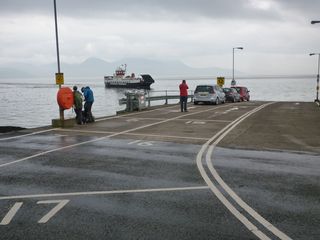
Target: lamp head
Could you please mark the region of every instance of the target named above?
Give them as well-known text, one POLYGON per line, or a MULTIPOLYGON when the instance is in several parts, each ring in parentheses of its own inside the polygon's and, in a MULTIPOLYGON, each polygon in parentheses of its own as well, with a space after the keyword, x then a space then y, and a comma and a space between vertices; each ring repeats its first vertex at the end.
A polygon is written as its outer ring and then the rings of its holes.
POLYGON ((309 56, 311 56, 315 55, 315 53, 310 53, 309 56))
POLYGON ((320 21, 311 21, 311 25, 312 24, 320 23, 320 21))

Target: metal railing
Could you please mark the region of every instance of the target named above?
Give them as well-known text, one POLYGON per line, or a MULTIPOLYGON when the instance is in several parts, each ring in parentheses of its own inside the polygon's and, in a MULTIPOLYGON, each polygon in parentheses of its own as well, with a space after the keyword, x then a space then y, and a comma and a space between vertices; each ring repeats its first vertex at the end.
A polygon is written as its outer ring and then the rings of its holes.
MULTIPOLYGON (((154 101, 164 100, 166 102, 163 104, 167 105, 168 104, 168 100, 176 99, 179 100, 180 98, 180 96, 179 91, 175 90, 158 90, 156 91, 147 91, 145 95, 146 96, 146 100, 148 103, 148 107, 152 106, 151 105, 151 102, 154 101)), ((190 90, 188 92, 188 100, 189 98, 191 103, 193 100, 193 92, 194 91, 190 90)))
MULTIPOLYGON (((119 99, 119 103, 120 105, 127 104, 127 108, 135 107, 132 105, 133 106, 129 105, 134 103, 140 106, 140 105, 147 104, 146 108, 147 107, 151 107, 151 102, 160 101, 164 100, 165 105, 169 104, 169 100, 180 100, 180 95, 179 91, 175 90, 159 90, 155 91, 150 91, 138 92, 126 93, 126 98, 119 99)), ((188 100, 193 103, 193 99, 194 95, 192 90, 188 90, 188 100)))

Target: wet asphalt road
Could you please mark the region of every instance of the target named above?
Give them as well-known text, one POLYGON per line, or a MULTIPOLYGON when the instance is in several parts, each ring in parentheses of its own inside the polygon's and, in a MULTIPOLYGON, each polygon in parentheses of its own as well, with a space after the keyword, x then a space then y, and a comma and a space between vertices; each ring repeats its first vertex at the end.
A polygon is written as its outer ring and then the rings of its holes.
POLYGON ((287 237, 294 239, 319 239, 320 233, 320 122, 320 110, 312 103, 275 103, 264 107, 241 121, 240 117, 266 103, 262 102, 246 102, 234 104, 190 106, 188 113, 180 113, 177 105, 99 120, 95 123, 68 129, 55 129, 47 128, 21 131, 17 133, 2 134, 0 139, 0 239, 268 239, 281 239, 282 234, 272 232, 260 222, 258 216, 240 207, 239 200, 235 200, 213 175, 208 165, 207 158, 220 176, 238 196, 267 221, 287 237), (227 126, 226 130, 235 125, 217 144, 210 155, 204 145, 218 139, 219 135, 210 142, 211 138, 227 126), (211 182, 226 200, 219 200, 200 171, 201 165, 211 182), (237 215, 250 222, 253 228, 240 221, 237 215), (226 208, 229 203, 234 208, 233 212, 226 208), (198 154, 204 149, 203 156, 198 154))

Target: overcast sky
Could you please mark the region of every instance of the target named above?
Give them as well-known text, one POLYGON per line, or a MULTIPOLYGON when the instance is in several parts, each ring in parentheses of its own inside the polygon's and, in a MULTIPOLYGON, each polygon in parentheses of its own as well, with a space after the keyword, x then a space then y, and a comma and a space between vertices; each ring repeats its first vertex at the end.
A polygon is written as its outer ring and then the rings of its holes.
MULTIPOLYGON (((316 74, 317 68, 317 56, 310 57, 309 52, 320 52, 320 24, 311 25, 310 20, 320 20, 320 0, 314 0, 130 0, 57 0, 59 34, 61 61, 69 63, 81 62, 90 57, 96 57, 109 61, 115 61, 124 58, 145 58, 157 60, 177 60, 193 67, 209 67, 232 68, 232 48, 242 46, 244 50, 235 50, 235 69, 250 74, 316 74)), ((56 61, 53 0, 0 0, 0 65, 12 62, 29 62, 34 64, 51 63, 56 61)))

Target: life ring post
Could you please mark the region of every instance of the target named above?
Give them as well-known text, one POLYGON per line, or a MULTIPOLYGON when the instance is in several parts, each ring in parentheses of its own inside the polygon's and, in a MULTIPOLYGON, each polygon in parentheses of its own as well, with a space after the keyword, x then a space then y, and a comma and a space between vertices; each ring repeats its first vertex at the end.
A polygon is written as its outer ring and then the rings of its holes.
POLYGON ((60 119, 53 119, 52 122, 52 126, 55 127, 72 127, 74 123, 74 119, 67 119, 69 120, 64 119, 64 110, 72 108, 72 107, 74 104, 74 97, 72 89, 68 87, 61 87, 60 85, 60 87, 57 94, 57 102, 59 106, 60 115, 60 119))

